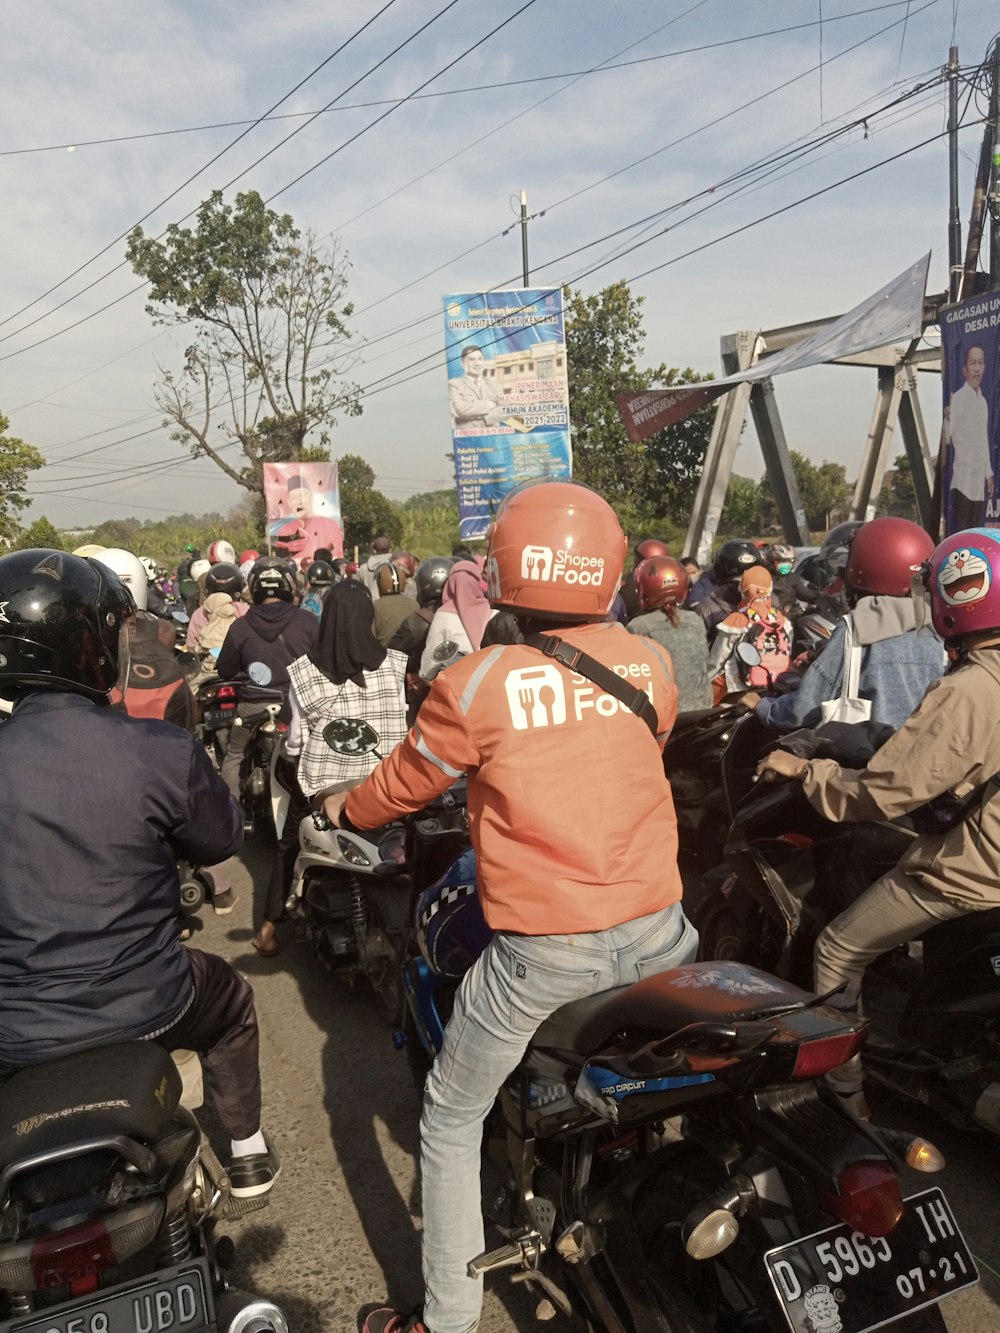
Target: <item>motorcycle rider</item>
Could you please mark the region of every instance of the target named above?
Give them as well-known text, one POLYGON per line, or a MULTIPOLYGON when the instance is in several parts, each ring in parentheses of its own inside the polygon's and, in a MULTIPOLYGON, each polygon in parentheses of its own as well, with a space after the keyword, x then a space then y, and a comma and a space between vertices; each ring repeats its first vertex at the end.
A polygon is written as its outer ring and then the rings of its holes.
MULTIPOLYGON (((675 717, 677 694, 668 659, 656 644, 605 620, 622 575, 627 543, 614 512, 598 494, 579 483, 546 479, 520 485, 501 502, 490 534, 487 573, 491 605, 514 613, 529 632, 550 632, 566 640, 564 652, 581 652, 647 691, 655 708, 657 737, 622 701, 526 644, 484 648, 438 674, 408 736, 357 789, 327 797, 323 810, 337 824, 343 809, 354 824, 367 829, 423 806, 466 772, 471 836, 478 858, 479 891, 487 921, 497 934, 460 985, 441 1051, 428 1078, 421 1121, 425 1303, 421 1324, 435 1333, 468 1333, 480 1318, 482 1283, 467 1276, 466 1265, 483 1247, 479 1170, 482 1125, 501 1083, 517 1065, 533 1033, 550 1013, 568 1002, 691 960, 697 936, 682 913, 674 807, 660 752, 675 717), (541 550, 574 552, 574 582, 547 556, 545 578, 528 556, 541 550), (574 783, 573 774, 596 775, 574 783)), ((366 1333, 396 1333, 407 1326, 406 1316, 382 1307, 367 1316, 366 1333)))
POLYGON ((749 540, 734 539, 726 542, 719 550, 711 568, 702 575, 689 594, 688 605, 701 616, 710 640, 714 637, 715 626, 737 609, 740 599, 740 579, 747 570, 765 564, 759 548, 749 540))
POLYGON ((319 618, 322 613, 324 600, 335 580, 332 562, 317 558, 310 563, 306 572, 307 590, 300 604, 301 608, 310 612, 319 618))
POLYGON ((374 635, 383 646, 387 646, 398 629, 414 611, 414 602, 406 593, 408 579, 402 566, 394 562, 380 566, 376 578, 379 596, 374 606, 374 635))
MULTIPOLYGON (((219 653, 217 667, 220 679, 245 678, 256 684, 281 689, 287 698, 289 683, 288 667, 295 659, 309 650, 316 641, 318 622, 314 615, 295 606, 295 579, 285 562, 276 557, 262 557, 256 561, 250 576, 251 605, 244 617, 233 624, 219 653)), ((231 793, 240 799, 240 771, 251 734, 243 725, 230 728, 229 739, 220 772, 231 793)), ((291 716, 287 701, 279 717, 287 723, 291 716)), ((240 704, 237 711, 253 711, 252 706, 240 704)))
POLYGON ((806 608, 816 602, 817 591, 799 575, 794 569, 795 549, 791 544, 775 542, 767 546, 764 551, 764 561, 772 576, 772 601, 788 618, 795 619, 806 608))
MULTIPOLYGON (((200 603, 191 610, 186 639, 187 646, 196 651, 200 645, 201 636, 211 616, 211 611, 204 605, 209 597, 221 593, 229 597, 234 604, 234 617, 240 617, 246 614, 250 607, 239 598, 243 588, 243 576, 239 566, 228 562, 206 568, 199 576, 199 589, 200 603)), ((192 574, 198 563, 194 562, 192 568, 192 574)))
POLYGON ((681 564, 667 555, 643 560, 634 573, 640 611, 627 625, 629 632, 651 638, 669 652, 678 690, 678 708, 681 712, 712 707, 708 672, 708 654, 703 622, 694 612, 682 609, 689 590, 688 578, 681 564))
POLYGON ((261 1130, 257 1023, 250 986, 223 959, 184 947, 178 936, 179 886, 175 856, 206 864, 223 859, 241 845, 241 817, 202 749, 186 732, 166 723, 136 719, 107 706, 111 691, 127 674, 129 624, 136 605, 125 586, 99 562, 51 550, 27 550, 0 557, 0 685, 14 701, 13 715, 0 729, 0 767, 8 778, 0 787, 4 853, 0 866, 0 1073, 114 1041, 148 1039, 172 1049, 196 1049, 232 1148, 228 1172, 236 1197, 254 1197, 268 1192, 278 1173, 278 1161, 261 1130))
POLYGON ((670 557, 669 546, 660 539, 648 538, 639 542, 634 549, 633 567, 630 573, 623 578, 612 608, 615 618, 626 624, 641 611, 636 579, 637 569, 647 559, 670 557))
POLYGON ((376 577, 378 569, 383 565, 391 562, 392 543, 388 536, 380 535, 373 540, 369 557, 363 562, 357 572, 356 577, 368 590, 372 597, 373 602, 378 600, 379 594, 376 577))
MULTIPOLYGON (((876 519, 858 527, 850 543, 844 577, 854 641, 862 646, 859 696, 871 702, 871 720, 898 728, 918 704, 930 682, 940 676, 945 667, 944 648, 931 626, 924 623, 922 599, 916 602, 910 597, 913 574, 932 553, 933 541, 922 528, 906 519, 889 517, 876 519)), ((841 694, 847 627, 846 617, 839 622, 829 641, 805 673, 797 691, 763 698, 754 692, 744 696, 744 702, 756 708, 757 717, 765 726, 783 732, 819 724, 823 702, 836 699, 841 694)))
POLYGON ((420 661, 434 615, 441 604, 444 588, 451 570, 455 563, 454 558, 445 556, 431 556, 422 561, 417 570, 414 581, 416 592, 417 608, 404 620, 388 643, 387 647, 407 654, 406 686, 408 710, 408 722, 412 723, 427 688, 419 674, 420 661))
MULTIPOLYGON (((957 657, 946 675, 930 683, 920 704, 862 770, 846 769, 831 760, 806 760, 777 749, 759 764, 758 776, 800 781, 811 805, 829 820, 850 821, 894 819, 942 796, 952 798, 936 811, 943 831, 918 836, 900 863, 825 928, 815 944, 815 985, 821 995, 846 984, 845 1004, 857 1004, 865 969, 876 957, 916 937, 935 924, 971 912, 1000 907, 1000 765, 1000 540, 994 530, 973 529, 951 535, 932 552, 927 570, 933 625, 957 657)), ((827 1075, 831 1085, 857 1108, 864 1111, 860 1060, 856 1059, 827 1075)))

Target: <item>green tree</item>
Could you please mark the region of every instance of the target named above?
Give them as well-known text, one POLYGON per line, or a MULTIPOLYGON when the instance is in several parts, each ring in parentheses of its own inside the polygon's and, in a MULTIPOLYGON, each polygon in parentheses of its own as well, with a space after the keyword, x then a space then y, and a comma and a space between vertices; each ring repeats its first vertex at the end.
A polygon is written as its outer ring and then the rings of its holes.
POLYGON ((12 546, 12 550, 42 549, 63 550, 68 549, 58 530, 46 517, 41 516, 20 532, 12 546))
POLYGON ((162 368, 153 394, 175 439, 197 456, 208 456, 229 477, 252 492, 263 494, 263 463, 329 458, 330 433, 339 415, 360 415, 360 388, 346 377, 356 359, 347 322, 354 309, 346 299, 349 262, 341 251, 320 252, 313 232, 301 233, 290 215, 270 211, 256 192, 239 193, 231 206, 217 190, 199 207, 195 229, 169 225, 164 242, 144 235, 140 227, 131 232, 126 252, 135 272, 152 284, 147 312, 157 324, 192 329, 181 372, 162 368), (223 454, 238 447, 243 458, 223 454))
POLYGON ((893 471, 888 474, 888 485, 882 488, 879 499, 880 511, 885 514, 919 521, 912 471, 908 457, 904 454, 895 458, 893 471))
POLYGON ((697 382, 703 378, 690 369, 676 370, 663 365, 642 370, 638 363, 644 349, 643 298, 634 296, 625 282, 618 282, 591 296, 566 288, 566 339, 575 476, 599 490, 618 509, 631 530, 655 516, 686 517, 692 501, 711 430, 714 409, 706 409, 638 444, 629 441, 614 401, 617 392, 697 382))
POLYGON ((808 525, 811 530, 826 532, 830 527, 829 517, 832 512, 842 508, 850 501, 850 490, 847 480, 845 466, 825 461, 819 465, 814 464, 802 454, 793 450, 790 455, 808 525))
POLYGON ((345 552, 350 554, 356 546, 362 559, 366 558, 375 536, 387 535, 396 546, 401 540, 404 525, 400 511, 384 494, 374 488, 375 472, 361 456, 347 454, 337 460, 345 552))
POLYGON ((720 524, 722 532, 737 534, 744 537, 750 537, 760 529, 762 512, 762 493, 760 484, 749 479, 735 474, 731 476, 720 524))
POLYGON ((10 420, 0 412, 0 543, 8 545, 17 538, 19 530, 19 514, 31 503, 25 492, 29 473, 44 466, 45 459, 35 447, 16 437, 7 434, 10 420))

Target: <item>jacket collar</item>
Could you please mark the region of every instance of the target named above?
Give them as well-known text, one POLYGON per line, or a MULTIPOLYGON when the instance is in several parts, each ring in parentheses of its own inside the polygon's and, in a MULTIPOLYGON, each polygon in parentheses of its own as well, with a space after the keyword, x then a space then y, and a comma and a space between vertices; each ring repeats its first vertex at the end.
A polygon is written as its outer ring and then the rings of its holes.
POLYGON ((77 693, 41 688, 30 689, 19 697, 15 703, 13 715, 18 716, 52 711, 99 707, 97 702, 77 693))

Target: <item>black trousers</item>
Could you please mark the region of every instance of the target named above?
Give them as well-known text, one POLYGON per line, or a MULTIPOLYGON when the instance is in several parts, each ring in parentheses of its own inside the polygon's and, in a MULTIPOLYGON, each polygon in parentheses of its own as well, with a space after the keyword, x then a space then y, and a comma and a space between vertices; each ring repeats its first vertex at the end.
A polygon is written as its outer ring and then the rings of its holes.
POLYGON ((301 789, 297 780, 297 764, 285 759, 279 775, 282 784, 287 786, 290 794, 289 808, 281 836, 277 841, 275 854, 265 896, 263 912, 264 919, 272 923, 278 921, 284 914, 284 905, 291 887, 295 862, 299 849, 299 827, 302 821, 310 812, 310 802, 301 789))
POLYGON ((984 521, 985 502, 983 498, 975 499, 968 497, 960 491, 953 489, 951 493, 951 504, 954 532, 965 529, 981 527, 984 521))
POLYGON ((205 1081, 223 1125, 230 1138, 240 1140, 249 1138, 261 1128, 261 1088, 259 1068, 259 1033, 252 989, 246 980, 229 964, 218 956, 188 948, 195 992, 191 1004, 179 1021, 153 1039, 167 1050, 188 1049, 196 1051, 201 1058, 205 1081))

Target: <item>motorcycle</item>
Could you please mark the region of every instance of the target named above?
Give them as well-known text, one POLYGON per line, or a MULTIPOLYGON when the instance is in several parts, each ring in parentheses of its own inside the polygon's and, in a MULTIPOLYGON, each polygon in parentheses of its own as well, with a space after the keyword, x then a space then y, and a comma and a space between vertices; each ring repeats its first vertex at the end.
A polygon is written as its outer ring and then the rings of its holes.
MULTIPOLYGON (((541 1317, 574 1312, 611 1333, 708 1333, 719 1330, 865 1333, 886 1323, 916 1333, 945 1327, 936 1303, 978 1280, 975 1265, 940 1189, 921 1190, 903 1200, 899 1176, 901 1162, 930 1171, 944 1162, 928 1142, 859 1122, 826 1087, 821 1076, 856 1052, 865 1038, 866 1022, 825 1005, 819 997, 744 964, 699 962, 564 1006, 540 1026, 519 1066, 502 1087, 486 1127, 486 1158, 493 1174, 488 1215, 505 1239, 499 1247, 471 1259, 470 1276, 506 1269, 539 1292, 541 1317)), ((426 1073, 442 1041, 451 998, 461 977, 491 938, 476 894, 474 854, 466 849, 429 888, 414 893, 403 975, 407 1006, 397 1042, 426 1073)), ((429 830, 432 857, 462 834, 446 817, 429 830)))
MULTIPOLYGON (((397 1024, 403 999, 399 974, 399 949, 406 923, 407 894, 400 891, 399 879, 406 871, 405 831, 399 822, 366 832, 334 827, 321 811, 302 820, 291 891, 286 902, 286 914, 303 922, 311 947, 325 967, 351 984, 361 976, 370 983, 379 1013, 390 1023, 397 1024)), ((379 738, 373 728, 361 721, 337 719, 326 727, 327 743, 342 753, 377 752, 379 738)), ((280 765, 275 761, 272 786, 281 784, 280 765)), ((283 826, 284 813, 276 817, 276 827, 283 826)))
MULTIPOLYGON (((731 874, 708 892, 694 918, 701 936, 702 958, 749 961, 799 985, 810 985, 815 940, 824 927, 901 859, 917 835, 909 819, 846 825, 830 823, 812 809, 797 783, 763 785, 751 791, 737 810, 725 849, 731 874)), ((866 972, 863 1006, 871 1021, 874 1038, 864 1049, 865 1075, 870 1081, 936 1111, 955 1126, 1000 1132, 1000 994, 997 989, 995 960, 1000 958, 1000 909, 977 912, 934 926, 918 940, 885 955, 866 972)), ((846 763, 850 758, 830 740, 829 725, 783 738, 782 745, 807 758, 819 753, 846 763)))
POLYGON ((671 788, 677 820, 680 851, 693 859, 704 872, 712 869, 723 861, 723 847, 735 806, 749 782, 768 734, 748 708, 738 702, 703 710, 679 713, 663 751, 664 769, 671 788), (723 758, 729 753, 728 784, 723 778, 723 758))
POLYGON ((169 1054, 152 1041, 119 1043, 21 1069, 0 1086, 0 1315, 2 1333, 131 1333, 145 1329, 187 1328, 225 1333, 287 1333, 287 1319, 274 1303, 231 1288, 226 1274, 236 1252, 230 1238, 217 1234, 218 1223, 261 1208, 267 1200, 232 1198, 227 1176, 191 1113, 180 1104, 181 1078, 169 1054))
POLYGON ((287 730, 287 724, 277 720, 287 701, 282 690, 243 680, 226 680, 210 679, 199 686, 198 695, 202 739, 220 769, 228 747, 230 734, 233 728, 245 728, 249 733, 240 776, 240 795, 245 814, 245 829, 249 832, 271 819, 271 802, 268 779, 274 750, 287 730))

